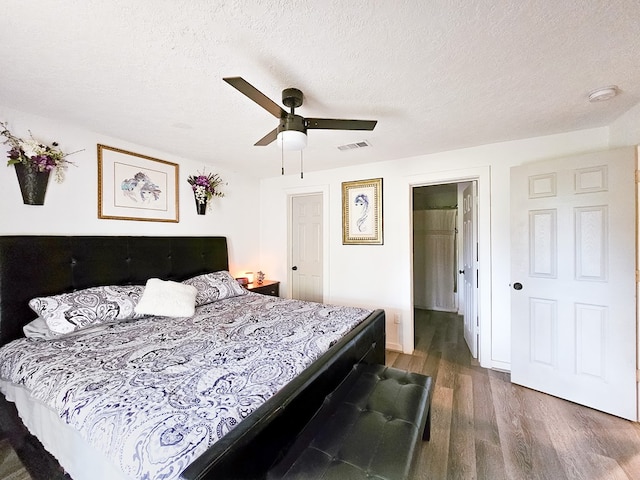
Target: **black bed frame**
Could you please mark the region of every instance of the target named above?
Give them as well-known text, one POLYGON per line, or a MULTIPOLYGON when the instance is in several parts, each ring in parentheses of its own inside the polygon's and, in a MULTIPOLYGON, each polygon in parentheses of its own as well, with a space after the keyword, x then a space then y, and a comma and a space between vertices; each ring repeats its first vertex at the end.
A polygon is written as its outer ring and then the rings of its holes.
MULTIPOLYGON (((140 237, 118 236, 0 236, 0 346, 24 335, 21 328, 35 317, 27 302, 35 296, 56 294, 97 285, 144 284, 148 278, 154 277, 179 281, 200 274, 229 268, 226 237, 140 237)), ((384 363, 385 329, 384 311, 376 310, 363 322, 290 383, 186 468, 180 477, 186 480, 216 479, 258 479, 263 477, 268 467, 283 455, 295 436, 322 403, 326 395, 334 389, 356 363, 384 363)), ((0 430, 9 440, 34 478, 63 478, 59 466, 19 421, 13 404, 0 397, 0 430)))

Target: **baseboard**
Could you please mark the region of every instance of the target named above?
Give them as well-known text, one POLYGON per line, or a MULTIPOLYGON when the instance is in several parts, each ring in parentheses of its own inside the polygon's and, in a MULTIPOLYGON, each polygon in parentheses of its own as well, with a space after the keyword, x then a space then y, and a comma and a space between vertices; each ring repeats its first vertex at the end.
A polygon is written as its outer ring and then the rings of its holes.
POLYGON ((394 342, 387 342, 385 348, 387 350, 395 351, 398 352, 403 353, 403 350, 401 344, 394 342))
POLYGON ((491 369, 502 371, 510 373, 511 369, 511 366, 509 362, 503 362, 492 360, 491 365, 491 369))
POLYGON ((457 309, 458 308, 451 309, 447 309, 436 307, 430 306, 414 305, 414 308, 439 312, 458 314, 460 314, 457 309))

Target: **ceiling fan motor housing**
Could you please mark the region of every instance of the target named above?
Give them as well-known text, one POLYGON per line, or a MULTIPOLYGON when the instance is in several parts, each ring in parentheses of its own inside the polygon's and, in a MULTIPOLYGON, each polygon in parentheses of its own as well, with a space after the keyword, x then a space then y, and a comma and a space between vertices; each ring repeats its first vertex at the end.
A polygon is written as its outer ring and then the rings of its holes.
POLYGON ((287 116, 281 119, 278 128, 278 133, 282 131, 290 131, 292 130, 299 131, 306 134, 307 129, 305 120, 302 116, 293 114, 287 114, 287 116))
POLYGON ((307 146, 306 122, 303 117, 291 113, 281 119, 278 127, 277 128, 277 135, 276 137, 278 146, 286 150, 301 150, 307 146))

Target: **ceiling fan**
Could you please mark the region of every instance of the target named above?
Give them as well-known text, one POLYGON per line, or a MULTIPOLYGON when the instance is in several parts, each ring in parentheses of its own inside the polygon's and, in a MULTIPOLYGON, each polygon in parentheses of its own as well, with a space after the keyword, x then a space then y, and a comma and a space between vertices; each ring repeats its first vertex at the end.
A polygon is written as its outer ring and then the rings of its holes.
POLYGON ((295 109, 303 104, 303 94, 299 89, 293 88, 284 89, 282 93, 282 103, 290 109, 290 113, 286 111, 241 77, 228 77, 222 79, 279 119, 279 125, 257 142, 254 146, 265 146, 277 140, 279 146, 287 150, 301 150, 307 145, 307 129, 357 130, 373 130, 378 122, 374 120, 358 120, 315 118, 305 118, 295 113, 295 109))

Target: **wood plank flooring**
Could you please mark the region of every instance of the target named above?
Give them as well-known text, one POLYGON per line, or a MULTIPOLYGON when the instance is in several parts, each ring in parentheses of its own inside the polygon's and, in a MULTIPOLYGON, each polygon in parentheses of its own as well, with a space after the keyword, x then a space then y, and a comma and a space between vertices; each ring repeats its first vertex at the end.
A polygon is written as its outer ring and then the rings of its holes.
POLYGON ((11 447, 7 439, 3 440, 0 440, 0 479, 5 480, 31 480, 31 477, 26 470, 11 447))
POLYGON ((431 376, 435 380, 432 405, 432 440, 423 444, 414 479, 461 480, 583 480, 640 480, 640 425, 528 389, 511 384, 509 374, 481 368, 472 359, 463 337, 462 318, 454 314, 416 309, 416 349, 413 356, 387 351, 387 365, 411 370, 431 376))
MULTIPOLYGON (((463 338, 462 318, 454 314, 416 310, 416 350, 412 356, 387 351, 387 364, 432 376, 435 380, 432 407, 432 441, 423 443, 415 474, 415 480, 640 480, 640 425, 511 384, 507 373, 480 368, 471 358, 463 338)), ((31 480, 6 441, 0 441, 0 480, 31 480)))

